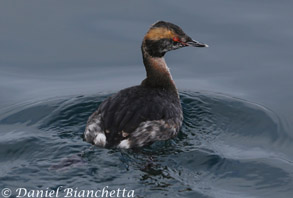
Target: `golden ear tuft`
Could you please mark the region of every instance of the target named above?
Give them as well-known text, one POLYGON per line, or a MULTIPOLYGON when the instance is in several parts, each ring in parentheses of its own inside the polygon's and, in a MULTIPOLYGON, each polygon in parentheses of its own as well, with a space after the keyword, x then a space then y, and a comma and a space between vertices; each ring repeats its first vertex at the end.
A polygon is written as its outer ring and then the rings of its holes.
POLYGON ((166 28, 160 27, 156 28, 153 28, 149 30, 145 36, 145 40, 154 40, 167 39, 171 39, 175 36, 177 35, 172 31, 166 28))

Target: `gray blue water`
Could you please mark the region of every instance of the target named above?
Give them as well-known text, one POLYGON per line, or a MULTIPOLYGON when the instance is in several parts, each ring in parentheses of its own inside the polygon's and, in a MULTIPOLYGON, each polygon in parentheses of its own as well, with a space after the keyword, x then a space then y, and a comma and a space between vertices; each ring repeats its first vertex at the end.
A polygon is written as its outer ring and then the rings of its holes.
POLYGON ((293 85, 292 48, 293 44, 292 1, 244 1, 236 0, 176 1, 172 0, 152 1, 74 1, 0 1, 0 191, 8 187, 12 193, 11 197, 17 197, 17 188, 25 188, 29 190, 55 190, 59 187, 97 190, 106 186, 110 189, 124 188, 135 191, 135 197, 181 197, 250 198, 254 197, 289 198, 293 196, 293 85), (83 131, 88 117, 107 96, 123 88, 138 84, 145 76, 140 50, 141 40, 150 25, 158 20, 165 20, 175 23, 196 40, 206 43, 211 47, 204 49, 186 48, 166 54, 166 60, 180 93, 184 114, 184 122, 179 135, 174 139, 156 143, 146 148, 130 150, 103 149, 94 147, 83 141, 83 131))

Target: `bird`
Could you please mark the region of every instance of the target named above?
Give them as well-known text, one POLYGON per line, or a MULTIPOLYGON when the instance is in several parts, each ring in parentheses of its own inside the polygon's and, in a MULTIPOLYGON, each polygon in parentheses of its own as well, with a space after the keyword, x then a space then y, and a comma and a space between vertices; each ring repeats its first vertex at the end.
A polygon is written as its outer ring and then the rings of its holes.
POLYGON ((183 114, 178 91, 164 58, 166 52, 189 46, 196 47, 207 47, 209 46, 194 40, 190 37, 178 26, 172 23, 164 21, 158 21, 151 26, 145 35, 142 42, 141 48, 143 60, 146 72, 146 77, 139 85, 123 89, 117 93, 112 95, 103 101, 95 112, 88 119, 84 133, 84 137, 85 141, 99 147, 128 149, 147 146, 157 141, 162 141, 174 138, 178 134, 183 121, 183 114))

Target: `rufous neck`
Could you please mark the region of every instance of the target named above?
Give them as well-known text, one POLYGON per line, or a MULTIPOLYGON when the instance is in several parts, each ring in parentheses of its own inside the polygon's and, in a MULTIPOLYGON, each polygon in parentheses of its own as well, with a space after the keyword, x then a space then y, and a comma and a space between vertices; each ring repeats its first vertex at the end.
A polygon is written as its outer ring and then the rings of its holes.
POLYGON ((176 87, 171 75, 170 71, 165 61, 164 56, 160 57, 153 57, 148 54, 143 45, 142 47, 143 61, 146 69, 147 77, 143 82, 145 85, 153 87, 159 87, 167 89, 175 89, 176 91, 176 87))

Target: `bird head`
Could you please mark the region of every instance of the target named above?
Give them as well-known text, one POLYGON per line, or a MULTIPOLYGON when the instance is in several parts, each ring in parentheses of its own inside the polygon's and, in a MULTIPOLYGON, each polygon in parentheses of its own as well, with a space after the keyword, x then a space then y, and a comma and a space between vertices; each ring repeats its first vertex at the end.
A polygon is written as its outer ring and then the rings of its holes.
POLYGON ((166 52, 184 47, 192 46, 193 47, 208 47, 208 45, 199 42, 194 40, 190 37, 178 26, 174 24, 168 22, 162 21, 158 21, 150 27, 149 31, 146 34, 144 38, 142 47, 144 48, 143 50, 147 52, 150 56, 156 57, 160 57, 164 56, 166 52))

